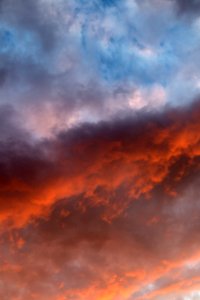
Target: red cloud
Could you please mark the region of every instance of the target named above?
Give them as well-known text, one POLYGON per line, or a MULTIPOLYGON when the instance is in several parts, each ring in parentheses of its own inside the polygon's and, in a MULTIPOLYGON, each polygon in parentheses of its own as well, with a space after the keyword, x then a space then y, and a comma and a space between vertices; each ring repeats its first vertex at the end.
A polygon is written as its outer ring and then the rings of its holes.
POLYGON ((0 216, 2 221, 10 220, 19 225, 28 221, 31 217, 43 215, 57 200, 82 194, 86 200, 79 203, 83 211, 88 206, 104 206, 104 211, 101 216, 109 222, 125 210, 129 203, 142 197, 149 198, 156 192, 174 197, 181 193, 181 188, 199 174, 199 156, 200 152, 199 133, 200 127, 199 122, 200 110, 199 103, 195 103, 192 107, 167 111, 157 115, 151 114, 95 125, 86 124, 79 128, 58 135, 56 139, 34 144, 30 141, 11 140, 3 143, 1 157, 0 190, 0 216))

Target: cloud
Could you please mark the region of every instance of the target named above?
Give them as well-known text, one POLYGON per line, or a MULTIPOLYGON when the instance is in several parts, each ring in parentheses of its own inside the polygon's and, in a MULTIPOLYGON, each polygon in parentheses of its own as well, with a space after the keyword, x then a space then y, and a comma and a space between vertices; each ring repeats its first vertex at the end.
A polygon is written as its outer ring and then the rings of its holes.
MULTIPOLYGON (((1 45, 0 54, 0 96, 2 104, 9 103, 16 109, 21 112, 21 117, 29 130, 37 136, 49 135, 53 131, 85 121, 95 122, 102 120, 109 119, 111 115, 120 114, 122 110, 129 109, 129 100, 136 91, 151 90, 157 85, 166 92, 166 102, 179 103, 183 101, 188 102, 198 94, 199 63, 198 56, 198 29, 182 19, 178 19, 169 3, 156 1, 139 3, 127 1, 122 2, 118 1, 110 2, 95 1, 86 4, 79 1, 68 2, 62 1, 55 2, 49 1, 27 1, 25 5, 21 0, 15 1, 10 0, 1 2, 0 41, 1 45), (190 96, 185 92, 186 86, 190 91, 190 96), (119 91, 123 91, 122 97, 119 97, 119 91)), ((145 102, 149 108, 155 108, 150 97, 146 96, 145 102)))
POLYGON ((11 0, 6 1, 2 0, 1 3, 1 22, 12 24, 16 28, 25 28, 29 31, 35 33, 39 38, 42 46, 45 50, 50 51, 54 47, 56 38, 56 29, 53 25, 52 21, 48 19, 48 12, 46 7, 45 11, 43 10, 45 7, 45 2, 43 5, 41 1, 36 0, 35 2, 29 0, 24 3, 23 1, 19 0, 15 1, 11 0))
MULTIPOLYGON (((199 270, 199 244, 198 240, 199 228, 198 216, 200 207, 198 201, 199 193, 198 189, 199 183, 198 179, 183 187, 183 194, 172 199, 166 195, 161 198, 157 192, 149 199, 141 198, 129 204, 125 212, 111 222, 106 221, 102 219, 103 206, 91 204, 85 208, 84 204, 90 200, 82 195, 62 199, 53 205, 49 214, 44 217, 35 219, 33 223, 22 228, 5 231, 1 236, 0 248, 1 252, 1 266, 0 271, 2 286, 0 293, 3 300, 6 294, 12 299, 42 299, 46 297, 50 299, 83 299, 87 298, 102 299, 148 299, 173 294, 179 296, 186 294, 198 286, 199 270), (188 213, 192 219, 188 223, 188 213)), ((120 197, 126 196, 122 193, 120 197)))
POLYGON ((199 0, 193 0, 189 1, 185 0, 176 0, 177 5, 180 13, 185 14, 198 14, 198 13, 200 9, 200 4, 199 0))
POLYGON ((149 0, 141 1, 96 0, 92 1, 38 0, 0 0, 0 223, 0 298, 14 300, 86 300, 185 300, 198 298, 200 268, 199 259, 199 189, 200 161, 199 122, 200 112, 199 89, 199 39, 198 2, 149 0))
MULTIPOLYGON (((82 126, 61 132, 55 137, 40 141, 32 139, 30 135, 12 127, 5 138, 5 132, 2 130, 1 155, 1 217, 2 221, 10 219, 15 223, 26 222, 30 217, 42 214, 58 200, 64 197, 69 197, 81 194, 88 198, 88 202, 82 203, 83 209, 91 205, 104 207, 101 217, 109 221, 121 214, 128 206, 130 202, 135 201, 141 197, 151 197, 154 191, 163 195, 171 195, 172 198, 181 193, 182 187, 198 176, 199 156, 198 124, 199 116, 199 105, 198 101, 189 108, 170 109, 163 112, 140 114, 97 124, 82 124, 82 126)), ((11 126, 9 120, 5 120, 7 129, 11 126)))

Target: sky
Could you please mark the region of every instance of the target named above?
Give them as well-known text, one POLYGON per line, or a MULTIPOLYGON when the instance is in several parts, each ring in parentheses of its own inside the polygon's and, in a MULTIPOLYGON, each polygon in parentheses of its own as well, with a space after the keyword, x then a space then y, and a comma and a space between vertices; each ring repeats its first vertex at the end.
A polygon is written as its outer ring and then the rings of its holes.
POLYGON ((200 0, 0 0, 0 300, 200 300, 200 93, 200 0))

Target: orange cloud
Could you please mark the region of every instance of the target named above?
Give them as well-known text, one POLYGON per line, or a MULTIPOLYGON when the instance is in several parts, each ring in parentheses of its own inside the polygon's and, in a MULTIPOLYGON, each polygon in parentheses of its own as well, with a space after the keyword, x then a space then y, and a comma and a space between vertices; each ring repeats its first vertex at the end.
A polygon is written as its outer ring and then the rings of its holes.
POLYGON ((181 186, 191 180, 190 178, 199 172, 199 156, 200 152, 199 137, 199 120, 200 112, 199 103, 195 103, 192 107, 183 109, 171 110, 155 115, 151 114, 141 117, 125 120, 117 120, 110 123, 104 123, 96 125, 86 125, 61 134, 55 139, 33 145, 28 142, 23 142, 17 146, 5 144, 1 158, 0 191, 0 215, 1 221, 10 220, 19 225, 23 224, 33 217, 47 214, 49 208, 59 199, 71 197, 80 194, 87 198, 87 202, 81 203, 82 209, 88 205, 95 206, 101 205, 105 207, 102 217, 109 222, 124 211, 131 201, 144 197, 149 198, 156 189, 162 191, 164 195, 175 197, 181 193, 181 186))
POLYGON ((156 115, 148 114, 143 118, 142 116, 95 125, 84 124, 80 127, 60 134, 54 139, 37 142, 28 139, 9 143, 4 141, 4 149, 0 158, 1 167, 0 178, 0 215, 2 223, 0 239, 0 277, 3 284, 0 293, 1 299, 22 300, 28 299, 71 300, 92 299, 119 300, 160 299, 171 295, 178 290, 177 297, 198 287, 200 270, 199 265, 199 219, 200 207, 198 203, 199 196, 199 140, 198 136, 200 111, 199 104, 195 103, 191 108, 169 110, 156 115))

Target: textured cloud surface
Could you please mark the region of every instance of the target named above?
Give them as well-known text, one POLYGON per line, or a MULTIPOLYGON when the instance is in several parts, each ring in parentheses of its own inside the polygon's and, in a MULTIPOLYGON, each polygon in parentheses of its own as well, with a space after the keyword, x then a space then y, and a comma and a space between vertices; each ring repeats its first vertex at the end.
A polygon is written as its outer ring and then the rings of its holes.
POLYGON ((195 300, 200 298, 200 189, 200 66, 199 62, 200 38, 200 1, 158 0, 94 0, 88 1, 66 0, 0 0, 0 299, 6 300, 195 300))

